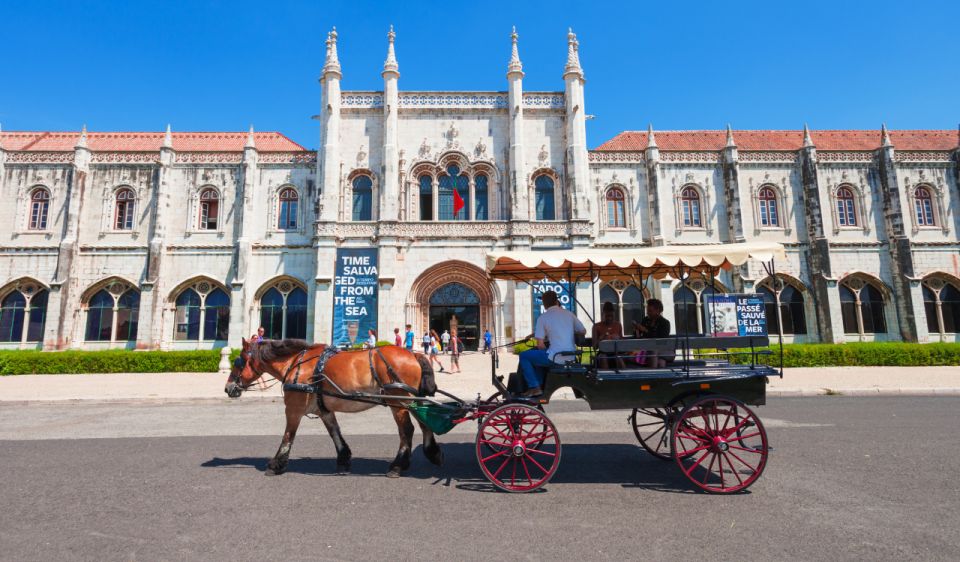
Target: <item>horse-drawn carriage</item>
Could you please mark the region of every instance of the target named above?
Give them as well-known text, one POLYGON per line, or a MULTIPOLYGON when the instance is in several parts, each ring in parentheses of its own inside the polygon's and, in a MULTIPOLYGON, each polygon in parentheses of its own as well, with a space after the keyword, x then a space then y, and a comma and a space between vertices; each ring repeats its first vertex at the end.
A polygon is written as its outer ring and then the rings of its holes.
MULTIPOLYGON (((366 351, 375 387, 368 391, 347 389, 323 373, 321 358, 306 384, 300 376, 301 361, 291 362, 283 375, 286 393, 316 394, 321 411, 329 399, 391 406, 396 414, 411 413, 424 431, 424 451, 434 463, 443 460, 432 434, 443 434, 468 420, 479 423, 474 448, 483 475, 497 488, 512 492, 529 492, 544 486, 558 470, 562 451, 559 433, 543 408, 554 393, 564 388, 586 401, 592 410, 617 409, 633 410, 628 419, 639 442, 654 457, 676 463, 685 477, 702 490, 714 493, 731 493, 746 489, 759 478, 766 464, 769 448, 764 426, 750 407, 764 404, 767 378, 782 375, 782 340, 779 368, 769 365, 772 354, 763 321, 763 301, 749 295, 740 295, 759 328, 738 318, 730 333, 711 329, 709 335, 683 333, 663 339, 613 339, 560 354, 568 360, 552 364, 545 374, 542 397, 524 397, 522 378, 514 372, 507 380, 497 372, 499 361, 496 347, 491 352, 492 383, 497 392, 485 399, 464 400, 436 388, 443 399, 424 395, 423 389, 405 383, 401 372, 381 350, 366 351), (639 352, 672 358, 664 366, 646 367, 629 361, 639 352), (295 364, 298 374, 288 381, 295 364)), ((710 283, 721 269, 744 266, 750 259, 758 260, 772 277, 774 261, 785 259, 783 247, 772 242, 712 246, 656 247, 623 250, 586 249, 489 253, 486 268, 491 278, 531 283, 544 279, 580 285, 619 280, 642 285, 649 279, 671 278, 683 282, 696 276, 710 283)), ((712 328, 718 325, 711 316, 721 308, 701 306, 703 325, 712 328)), ((402 445, 392 468, 402 469, 409 461, 409 446, 402 445)), ((338 428, 324 419, 338 449, 338 467, 343 459, 338 428)), ((244 370, 253 359, 241 358, 235 370, 244 370)), ((591 312, 596 310, 595 293, 591 288, 591 312)), ((575 305, 587 310, 574 296, 575 305)), ((280 378, 275 370, 262 369, 280 378)))

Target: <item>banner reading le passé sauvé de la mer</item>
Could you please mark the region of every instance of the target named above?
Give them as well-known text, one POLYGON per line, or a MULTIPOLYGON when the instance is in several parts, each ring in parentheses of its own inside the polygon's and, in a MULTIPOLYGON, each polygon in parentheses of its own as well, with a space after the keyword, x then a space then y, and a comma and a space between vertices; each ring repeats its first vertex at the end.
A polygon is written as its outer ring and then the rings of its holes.
POLYGON ((558 282, 546 278, 531 283, 533 299, 532 308, 532 314, 533 324, 535 327, 538 317, 545 311, 542 304, 541 295, 550 289, 556 293, 561 307, 572 312, 576 313, 574 299, 575 285, 562 279, 558 282))
POLYGON ((369 329, 377 330, 378 303, 378 248, 341 248, 337 250, 335 270, 333 331, 333 345, 339 345, 359 343, 367 341, 369 329))
POLYGON ((705 324, 706 332, 715 336, 763 336, 767 335, 765 312, 765 303, 763 297, 758 294, 726 294, 724 295, 708 295, 707 300, 706 320, 705 324))

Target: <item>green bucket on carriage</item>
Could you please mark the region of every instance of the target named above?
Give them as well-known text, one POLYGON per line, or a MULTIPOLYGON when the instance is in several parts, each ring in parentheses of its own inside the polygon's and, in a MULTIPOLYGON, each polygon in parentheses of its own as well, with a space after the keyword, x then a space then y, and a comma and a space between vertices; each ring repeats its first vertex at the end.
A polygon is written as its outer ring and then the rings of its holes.
POLYGON ((409 404, 407 407, 414 416, 432 430, 436 435, 442 435, 448 432, 456 425, 455 420, 463 417, 465 412, 459 404, 455 403, 439 403, 420 402, 409 404))

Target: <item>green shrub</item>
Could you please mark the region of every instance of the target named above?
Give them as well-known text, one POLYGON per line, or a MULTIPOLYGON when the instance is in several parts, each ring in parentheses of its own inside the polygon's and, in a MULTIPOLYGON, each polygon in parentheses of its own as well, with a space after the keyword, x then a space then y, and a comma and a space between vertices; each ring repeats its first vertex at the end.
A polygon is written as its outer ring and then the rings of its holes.
POLYGON ((0 375, 37 374, 122 373, 181 372, 217 372, 220 360, 220 350, 184 351, 135 351, 123 350, 43 352, 34 350, 18 351, 0 351, 0 375))
MULTIPOLYGON (((783 367, 865 366, 951 366, 960 365, 960 343, 934 343, 926 344, 891 342, 870 342, 866 343, 825 344, 786 344, 783 348, 783 367)), ((775 345, 768 348, 771 354, 758 357, 758 363, 779 366, 779 347, 775 345)), ((751 360, 749 354, 733 357, 734 362, 747 363, 751 360)))

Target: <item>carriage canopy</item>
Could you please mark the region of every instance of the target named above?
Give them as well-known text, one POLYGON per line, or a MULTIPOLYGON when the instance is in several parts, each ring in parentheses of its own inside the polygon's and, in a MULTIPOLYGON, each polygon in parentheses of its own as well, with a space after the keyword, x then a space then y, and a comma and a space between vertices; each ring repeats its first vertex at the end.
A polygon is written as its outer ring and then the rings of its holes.
POLYGON ((783 245, 775 242, 748 242, 716 245, 665 246, 609 249, 605 248, 595 248, 493 252, 487 253, 486 268, 492 278, 534 281, 546 276, 560 278, 581 279, 591 275, 603 280, 634 278, 651 276, 658 279, 668 276, 679 277, 678 273, 680 269, 699 271, 703 273, 741 265, 751 259, 766 262, 773 260, 783 261, 787 258, 783 245))

